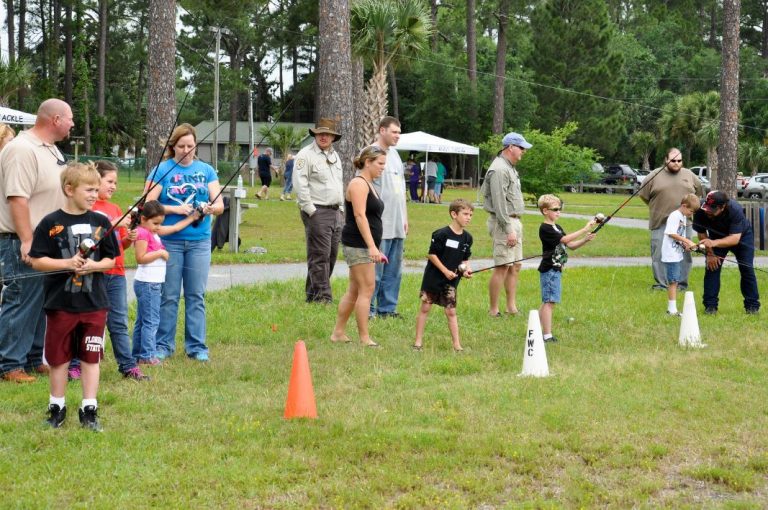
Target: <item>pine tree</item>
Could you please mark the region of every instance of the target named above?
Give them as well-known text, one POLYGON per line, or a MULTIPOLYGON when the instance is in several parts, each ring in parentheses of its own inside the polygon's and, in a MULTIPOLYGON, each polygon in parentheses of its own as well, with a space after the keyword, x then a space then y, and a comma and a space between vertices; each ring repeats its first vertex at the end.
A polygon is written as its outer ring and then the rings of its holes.
POLYGON ((594 147, 604 154, 613 154, 626 131, 622 104, 603 98, 623 98, 624 83, 622 69, 624 57, 615 49, 616 29, 609 17, 605 3, 601 0, 548 0, 534 9, 531 20, 533 49, 529 64, 541 86, 534 88, 540 106, 533 120, 536 127, 549 131, 568 122, 577 122, 579 126, 574 142, 594 147))

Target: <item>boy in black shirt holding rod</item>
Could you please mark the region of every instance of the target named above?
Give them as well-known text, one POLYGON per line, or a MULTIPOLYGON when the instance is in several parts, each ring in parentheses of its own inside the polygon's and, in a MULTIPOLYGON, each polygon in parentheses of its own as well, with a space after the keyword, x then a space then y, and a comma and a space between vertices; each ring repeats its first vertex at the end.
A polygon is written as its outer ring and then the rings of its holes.
POLYGON ((474 208, 469 202, 463 199, 456 199, 449 205, 449 213, 452 219, 451 224, 432 233, 432 238, 420 293, 421 305, 416 326, 416 336, 413 349, 421 352, 425 324, 432 304, 437 304, 444 307, 452 339, 453 348, 455 352, 463 351, 460 341, 456 308, 456 289, 462 276, 470 279, 472 273, 467 262, 471 255, 472 236, 464 229, 471 220, 474 208))
POLYGON ((81 359, 83 399, 79 414, 81 426, 94 431, 102 431, 97 416, 97 393, 99 382, 99 365, 104 347, 104 335, 108 301, 102 273, 114 266, 114 259, 119 253, 114 234, 110 232, 111 224, 108 217, 90 210, 98 197, 101 177, 93 164, 70 163, 61 175, 62 188, 66 198, 65 206, 43 218, 35 230, 30 255, 34 270, 46 272, 44 283, 45 295, 46 328, 44 354, 50 366, 50 392, 48 424, 53 428, 60 428, 66 417, 65 396, 69 362, 74 357, 81 359), (88 250, 94 243, 97 248, 88 250))
POLYGON ((542 303, 539 312, 544 342, 557 342, 557 338, 552 335, 552 321, 555 304, 559 303, 561 299, 561 289, 562 265, 566 262, 567 258, 565 247, 572 249, 580 247, 595 238, 596 234, 589 232, 597 223, 595 219, 590 220, 583 228, 571 234, 566 235, 564 231, 556 222, 560 215, 562 208, 562 204, 559 198, 554 195, 549 194, 541 196, 538 200, 538 206, 546 220, 540 225, 539 236, 542 243, 542 260, 539 266, 542 303))

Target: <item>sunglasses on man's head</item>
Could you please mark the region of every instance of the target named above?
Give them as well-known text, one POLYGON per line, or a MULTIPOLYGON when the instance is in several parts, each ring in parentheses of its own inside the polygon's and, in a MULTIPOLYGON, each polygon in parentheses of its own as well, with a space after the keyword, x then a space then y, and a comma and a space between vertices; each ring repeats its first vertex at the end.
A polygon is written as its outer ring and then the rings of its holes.
POLYGON ((67 162, 66 158, 62 155, 60 158, 58 154, 57 155, 58 149, 55 153, 51 148, 51 147, 46 145, 47 150, 53 155, 57 162, 58 167, 59 166, 63 166, 67 164, 67 162))

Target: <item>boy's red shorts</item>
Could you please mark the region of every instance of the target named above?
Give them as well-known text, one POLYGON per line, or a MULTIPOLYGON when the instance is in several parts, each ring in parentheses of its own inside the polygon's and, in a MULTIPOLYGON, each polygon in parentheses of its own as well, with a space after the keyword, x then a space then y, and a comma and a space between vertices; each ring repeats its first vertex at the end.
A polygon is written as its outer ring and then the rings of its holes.
POLYGON ((49 365, 56 366, 69 362, 75 357, 86 363, 97 363, 102 359, 104 348, 104 338, 107 309, 88 312, 81 312, 77 313, 57 310, 46 310, 46 323, 45 344, 44 348, 45 358, 49 365))

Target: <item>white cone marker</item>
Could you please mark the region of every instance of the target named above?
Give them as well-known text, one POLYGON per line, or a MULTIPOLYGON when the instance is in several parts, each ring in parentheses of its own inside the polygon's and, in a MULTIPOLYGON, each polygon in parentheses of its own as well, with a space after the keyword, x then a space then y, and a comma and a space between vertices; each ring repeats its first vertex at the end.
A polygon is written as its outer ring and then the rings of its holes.
POLYGON ((530 310, 529 315, 527 332, 523 354, 523 366, 522 371, 518 376, 548 377, 549 373, 548 364, 539 315, 537 310, 530 310))
POLYGON ((702 348, 707 346, 702 343, 698 322, 695 302, 693 292, 687 290, 685 293, 681 324, 678 342, 681 347, 702 348))

